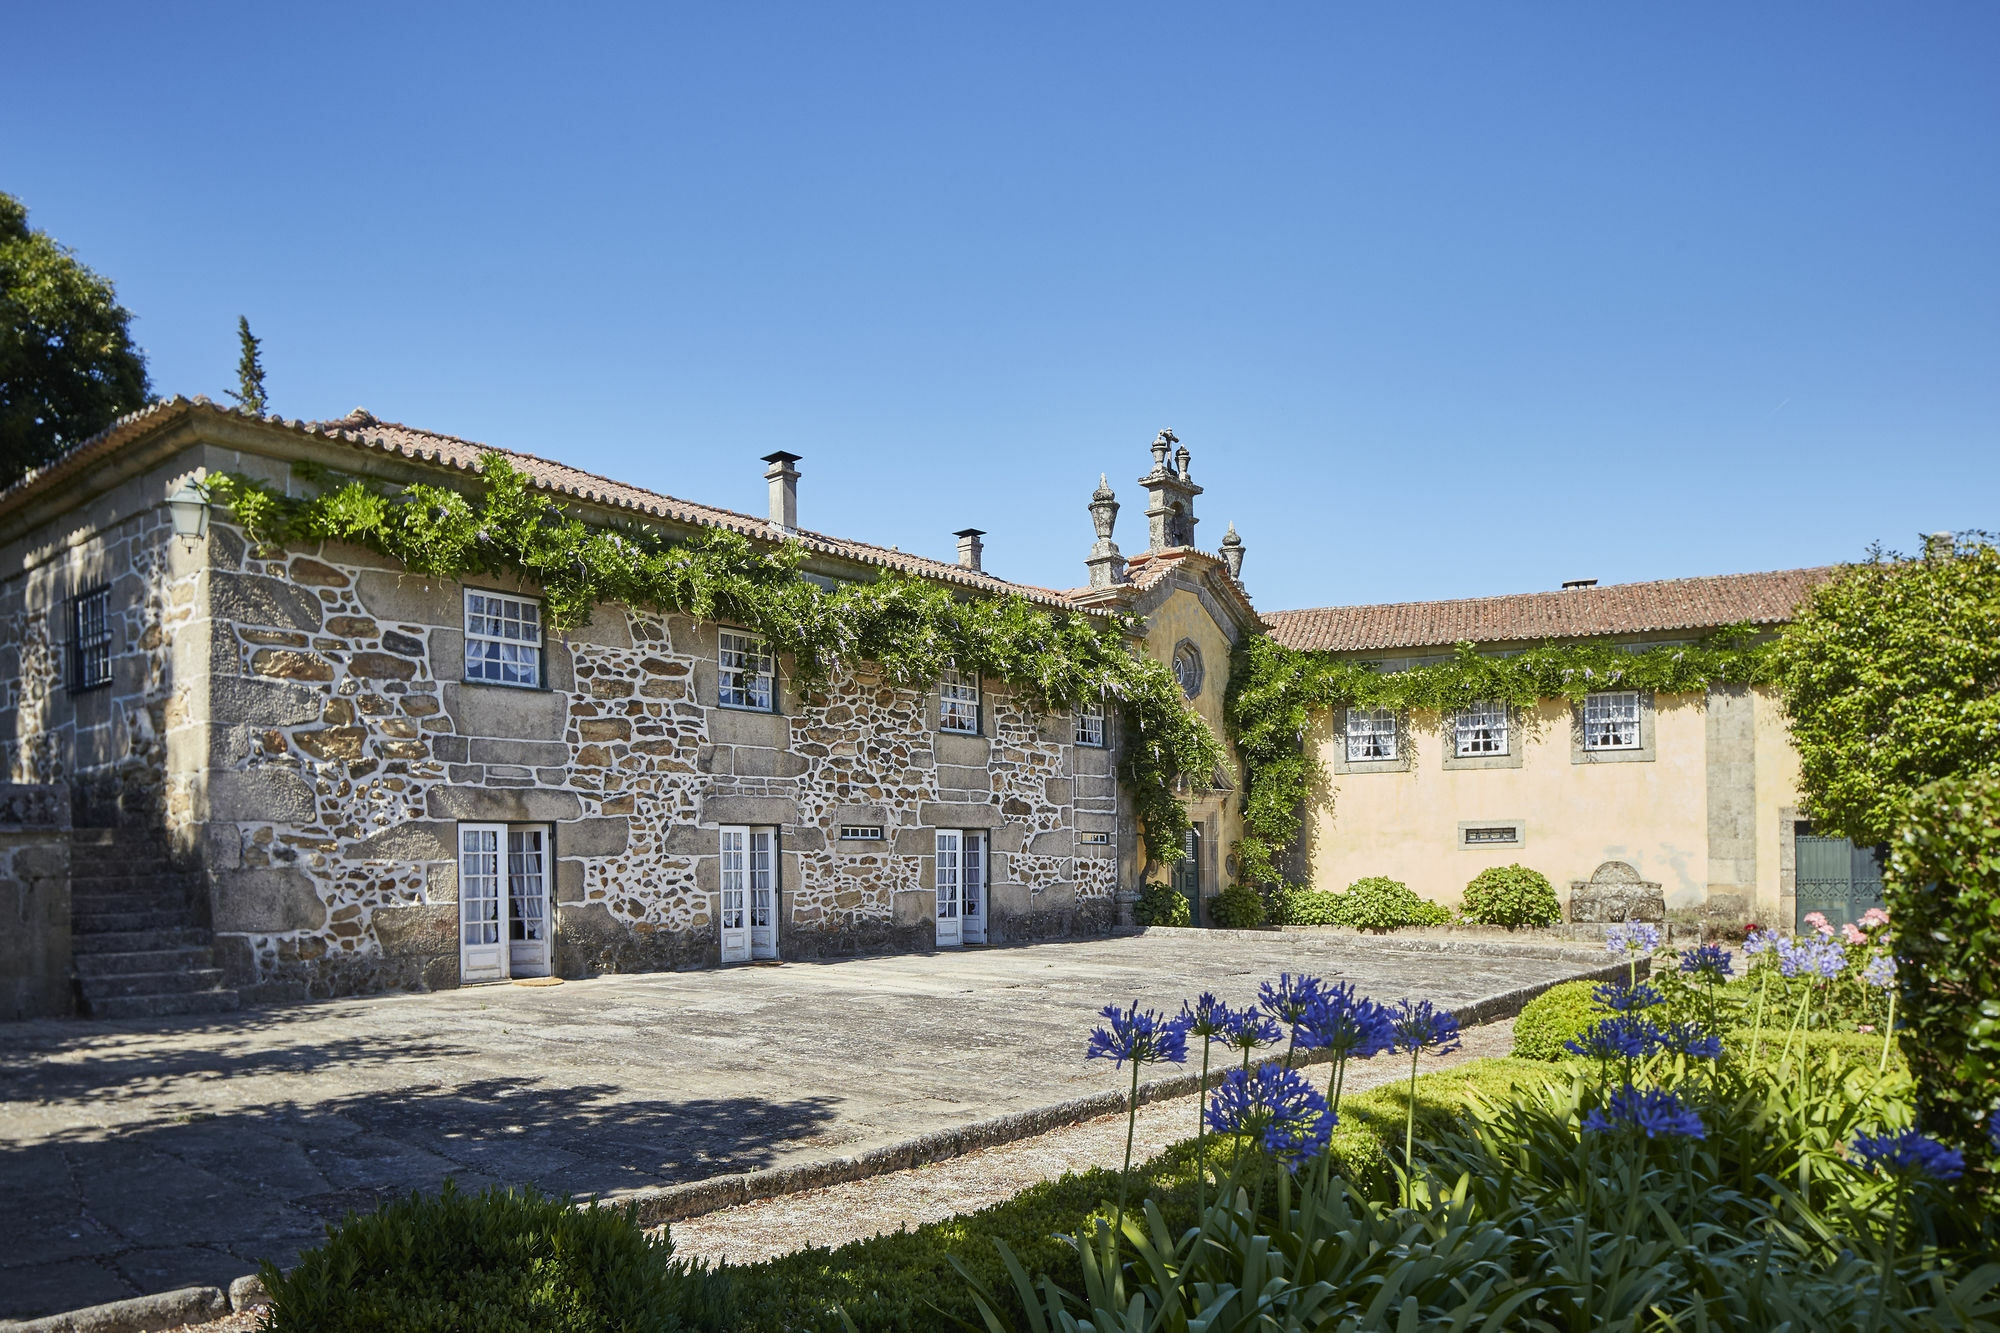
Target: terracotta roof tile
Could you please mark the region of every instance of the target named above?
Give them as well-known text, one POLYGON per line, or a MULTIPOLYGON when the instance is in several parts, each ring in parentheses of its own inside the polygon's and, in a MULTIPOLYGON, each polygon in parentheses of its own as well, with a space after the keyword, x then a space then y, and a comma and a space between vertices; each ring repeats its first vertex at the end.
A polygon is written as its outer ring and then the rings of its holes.
POLYGON ((1788 622, 1812 587, 1832 574, 1834 566, 1792 570, 1679 579, 1469 599, 1305 609, 1267 613, 1264 618, 1277 642, 1294 649, 1345 652, 1451 645, 1458 642, 1499 643, 1680 630, 1707 630, 1734 623, 1773 625, 1788 622))

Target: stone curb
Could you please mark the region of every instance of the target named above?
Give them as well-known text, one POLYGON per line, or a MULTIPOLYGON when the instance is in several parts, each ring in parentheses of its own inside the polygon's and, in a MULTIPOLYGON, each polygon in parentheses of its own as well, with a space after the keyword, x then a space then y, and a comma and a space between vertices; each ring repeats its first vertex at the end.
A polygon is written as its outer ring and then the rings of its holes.
MULTIPOLYGON (((1341 946, 1400 952, 1464 954, 1569 961, 1605 956, 1601 943, 1581 940, 1571 941, 1547 936, 1541 941, 1482 938, 1457 938, 1404 934, 1377 936, 1342 927, 1290 926, 1257 930, 1229 930, 1218 928, 1201 928, 1203 934, 1231 936, 1268 941, 1273 934, 1335 942, 1341 946)), ((1152 927, 1147 930, 1186 929, 1152 927)))
MULTIPOLYGON (((1027 1138, 1126 1110, 1126 1091, 1110 1091, 997 1117, 891 1144, 858 1156, 841 1157, 644 1190, 601 1201, 600 1206, 634 1209, 640 1225, 651 1228, 755 1201, 888 1174, 1027 1138)), ((211 1319, 269 1301, 258 1276, 248 1275, 232 1282, 227 1296, 214 1287, 192 1288, 106 1304, 20 1323, 0 1322, 0 1333, 147 1333, 211 1319)), ((1627 975, 1627 963, 1614 963, 1477 999, 1450 1011, 1461 1025, 1475 1025, 1517 1015, 1529 1001, 1564 981, 1614 981, 1627 975)), ((1366 947, 1420 947, 1420 952, 1492 952, 1566 960, 1575 953, 1542 946, 1512 945, 1502 942, 1357 940, 1366 947)), ((1143 1105, 1197 1093, 1202 1076, 1195 1071, 1141 1083, 1138 1099, 1143 1105)), ((1315 1051, 1298 1063, 1321 1064, 1329 1058, 1315 1051)))

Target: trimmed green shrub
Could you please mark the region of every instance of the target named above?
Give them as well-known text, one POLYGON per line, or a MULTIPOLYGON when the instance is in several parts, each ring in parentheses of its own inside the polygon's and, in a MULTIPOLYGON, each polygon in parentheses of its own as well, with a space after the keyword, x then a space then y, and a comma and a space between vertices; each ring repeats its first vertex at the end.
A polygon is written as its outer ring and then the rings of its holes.
POLYGON ((543 1333, 676 1333, 689 1313, 697 1327, 728 1327, 725 1278, 673 1263, 670 1239, 645 1235, 630 1208, 578 1207, 529 1187, 518 1192, 494 1188, 477 1195, 463 1194, 448 1180, 439 1194, 393 1201, 371 1215, 348 1214, 321 1247, 305 1252, 288 1274, 265 1262, 261 1276, 273 1300, 262 1328, 269 1333, 543 1333))
POLYGON ((1282 925, 1304 926, 1315 925, 1340 925, 1341 895, 1333 892, 1299 887, 1282 886, 1273 893, 1276 923, 1282 925))
POLYGON ((1337 923, 1376 933, 1385 933, 1403 927, 1443 925, 1451 920, 1451 911, 1416 895, 1404 882, 1378 876, 1357 880, 1339 897, 1337 923))
POLYGON ((1528 1002, 1515 1021, 1512 1054, 1516 1058, 1543 1061, 1563 1060, 1569 1053, 1563 1048, 1566 1042, 1579 1036, 1604 1015, 1593 996, 1597 982, 1573 981, 1559 984, 1528 1002))
POLYGON ((1186 896, 1167 883, 1150 883, 1143 889, 1133 909, 1134 919, 1141 927, 1166 926, 1184 927, 1191 925, 1191 910, 1186 896))
POLYGON ((1470 881, 1464 893, 1462 915, 1470 921, 1513 929, 1523 926, 1546 926, 1561 923, 1561 907, 1551 882, 1540 873, 1517 864, 1501 867, 1488 867, 1470 881))
POLYGON ((1261 895, 1247 885, 1230 885, 1209 901, 1209 920, 1214 926, 1231 929, 1253 929, 1267 925, 1267 911, 1261 895))

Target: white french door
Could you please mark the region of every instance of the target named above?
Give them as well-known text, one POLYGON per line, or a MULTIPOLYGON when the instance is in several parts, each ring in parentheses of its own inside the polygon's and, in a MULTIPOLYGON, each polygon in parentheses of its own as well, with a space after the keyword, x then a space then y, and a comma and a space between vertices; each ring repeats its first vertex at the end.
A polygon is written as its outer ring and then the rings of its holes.
POLYGON ((510 977, 545 977, 551 974, 552 955, 548 832, 543 826, 513 826, 508 829, 508 875, 507 892, 510 977))
POLYGON ((502 859, 508 833, 507 825, 459 824, 459 899, 461 923, 461 983, 502 980, 508 976, 508 947, 505 942, 506 910, 502 890, 502 859))
POLYGON ((750 930, 750 956, 754 959, 776 959, 778 954, 777 911, 777 829, 752 827, 748 831, 748 887, 750 930))
POLYGON ((962 835, 960 878, 962 942, 982 944, 987 942, 989 863, 987 834, 983 831, 966 830, 962 835))
POLYGON ((935 875, 936 905, 936 943, 938 947, 958 947, 964 942, 963 925, 963 874, 964 836, 959 830, 939 830, 936 835, 935 875))
POLYGON ((744 826, 723 826, 720 830, 720 870, 719 917, 721 954, 720 961, 725 964, 749 961, 751 956, 749 920, 749 852, 750 830, 744 826))

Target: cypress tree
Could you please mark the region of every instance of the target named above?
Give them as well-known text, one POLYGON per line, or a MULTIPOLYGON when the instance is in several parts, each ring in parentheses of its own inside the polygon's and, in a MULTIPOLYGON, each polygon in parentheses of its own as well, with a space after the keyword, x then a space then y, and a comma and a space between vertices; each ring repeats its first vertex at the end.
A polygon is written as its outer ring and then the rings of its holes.
POLYGON ((243 411, 262 416, 267 410, 263 368, 260 357, 260 341, 252 332, 245 316, 239 316, 239 336, 241 351, 238 368, 239 388, 229 394, 243 411))

